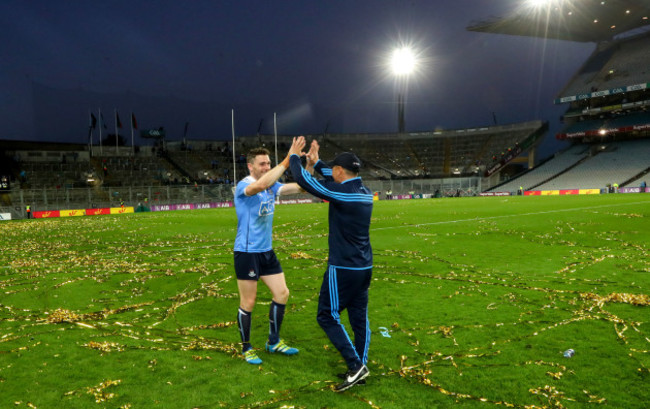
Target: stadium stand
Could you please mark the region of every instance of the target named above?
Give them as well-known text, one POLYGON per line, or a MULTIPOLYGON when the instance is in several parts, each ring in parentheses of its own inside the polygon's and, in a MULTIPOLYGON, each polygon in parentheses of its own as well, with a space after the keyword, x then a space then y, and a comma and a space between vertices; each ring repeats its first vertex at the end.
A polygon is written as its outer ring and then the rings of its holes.
POLYGON ((162 157, 150 156, 146 156, 135 158, 116 156, 105 156, 101 157, 92 158, 91 163, 96 174, 100 175, 101 184, 105 186, 154 186, 163 184, 176 183, 183 179, 183 175, 171 164, 162 157))
POLYGON ((503 184, 490 189, 496 191, 516 192, 521 186, 526 190, 586 189, 602 188, 615 183, 622 186, 639 184, 650 167, 650 140, 644 139, 631 141, 621 141, 613 143, 589 144, 577 143, 539 166, 503 184))
POLYGON ((565 171, 569 168, 588 157, 590 151, 590 147, 581 144, 577 144, 561 152, 559 152, 550 160, 514 179, 491 189, 495 191, 517 192, 521 186, 525 190, 531 190, 548 180, 565 171))
POLYGON ((648 173, 650 173, 650 166, 649 168, 642 172, 634 178, 627 183, 626 183, 620 187, 624 187, 626 186, 631 187, 642 187, 640 186, 647 187, 648 185, 648 181, 650 181, 650 177, 648 177, 648 173))
MULTIPOLYGON (((233 150, 228 142, 185 141, 165 143, 165 148, 139 149, 135 157, 129 148, 93 150, 91 155, 86 146, 69 150, 60 145, 54 150, 40 150, 38 145, 18 151, 10 147, 3 150, 5 157, 19 155, 23 158, 10 169, 11 178, 16 181, 7 199, 12 205, 30 203, 36 209, 86 208, 116 206, 123 202, 129 205, 136 205, 145 201, 150 204, 202 203, 233 200, 230 179, 233 173, 233 150)), ((394 195, 417 193, 437 193, 441 196, 473 195, 482 190, 483 177, 490 167, 505 166, 525 148, 531 150, 546 128, 540 120, 524 123, 468 129, 445 130, 402 134, 344 134, 306 135, 308 140, 317 139, 321 147, 321 157, 327 161, 343 151, 353 151, 365 162, 361 175, 376 192, 392 191, 394 195)), ((248 174, 245 155, 252 147, 268 147, 274 162, 276 141, 273 135, 238 137, 234 147, 235 155, 234 172, 238 181, 248 174)), ((277 137, 277 157, 283 159, 294 136, 282 135, 277 137)), ((291 182, 291 175, 287 172, 283 180, 291 182)))
POLYGON ((550 189, 603 188, 608 184, 640 184, 650 165, 647 154, 647 142, 650 137, 650 19, 650 3, 643 1, 613 0, 603 1, 578 0, 570 2, 548 2, 517 8, 503 17, 493 17, 470 24, 467 29, 472 31, 596 43, 596 47, 592 54, 558 94, 555 103, 569 105, 563 117, 564 127, 555 137, 571 141, 574 146, 533 168, 522 172, 505 183, 494 186, 491 190, 515 192, 520 188, 541 190, 550 189), (531 8, 541 9, 544 13, 530 13, 531 8))
POLYGON ((589 59, 574 77, 560 93, 561 96, 571 96, 603 90, 613 89, 647 82, 650 72, 647 63, 650 52, 650 34, 645 33, 635 37, 622 39, 617 41, 601 43, 589 59))
POLYGON ((489 167, 502 160, 505 155, 517 146, 527 144, 527 148, 532 148, 541 135, 540 131, 544 130, 545 124, 540 121, 532 121, 523 123, 490 127, 411 133, 405 135, 395 134, 374 134, 328 135, 325 139, 343 150, 353 151, 368 165, 369 177, 416 178, 420 177, 441 178, 457 176, 473 176, 482 175, 489 167))
POLYGON ((534 188, 537 190, 571 189, 586 188, 602 188, 615 183, 621 185, 629 181, 648 168, 650 155, 650 140, 637 140, 598 145, 591 151, 592 155, 567 172, 561 173, 552 179, 534 188))
POLYGON ((650 165, 650 84, 650 32, 615 39, 611 38, 599 42, 595 51, 559 94, 555 104, 569 104, 564 117, 565 126, 555 137, 572 141, 573 145, 570 149, 557 154, 554 158, 506 183, 496 187, 492 190, 515 191, 521 186, 526 190, 544 190, 590 188, 603 188, 614 183, 623 186, 627 184, 640 184, 650 165))

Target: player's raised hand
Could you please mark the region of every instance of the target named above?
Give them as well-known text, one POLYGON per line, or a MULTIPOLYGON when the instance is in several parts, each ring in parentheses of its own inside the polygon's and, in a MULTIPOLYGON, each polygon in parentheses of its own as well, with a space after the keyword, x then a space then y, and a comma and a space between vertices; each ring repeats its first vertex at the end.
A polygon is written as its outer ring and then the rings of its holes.
POLYGON ((296 154, 300 156, 304 156, 305 154, 306 153, 302 152, 303 148, 305 147, 306 143, 304 136, 300 136, 298 137, 294 137, 293 140, 292 145, 290 148, 288 155, 296 154))
POLYGON ((287 155, 282 164, 285 168, 289 168, 289 161, 291 155, 295 154, 302 157, 306 154, 302 150, 306 144, 304 136, 300 136, 293 138, 292 144, 287 155))
POLYGON ((308 151, 306 155, 307 159, 307 164, 309 167, 309 165, 313 166, 318 162, 319 158, 319 146, 318 142, 314 139, 311 144, 310 146, 310 150, 308 151))

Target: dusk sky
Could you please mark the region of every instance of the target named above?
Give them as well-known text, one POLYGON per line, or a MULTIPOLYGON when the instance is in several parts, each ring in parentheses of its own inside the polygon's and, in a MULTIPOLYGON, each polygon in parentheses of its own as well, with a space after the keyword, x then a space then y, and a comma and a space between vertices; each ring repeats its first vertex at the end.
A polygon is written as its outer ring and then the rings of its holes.
POLYGON ((471 32, 465 29, 473 21, 506 14, 521 6, 524 0, 358 1, 115 1, 3 0, 0 4, 0 109, 1 139, 87 143, 89 110, 102 110, 109 132, 113 132, 113 110, 117 109, 124 127, 119 133, 130 136, 129 115, 134 111, 140 129, 165 127, 169 140, 181 140, 185 123, 189 121, 188 138, 222 140, 231 138, 231 109, 235 110, 235 134, 254 135, 263 119, 261 133, 273 133, 273 112, 277 112, 279 134, 321 133, 386 132, 397 131, 397 84, 385 63, 389 54, 398 44, 411 44, 422 59, 419 71, 409 78, 405 112, 407 132, 492 125, 495 116, 499 124, 541 119, 552 122, 544 147, 553 146, 559 118, 567 106, 554 106, 552 100, 593 51, 596 45, 471 32))

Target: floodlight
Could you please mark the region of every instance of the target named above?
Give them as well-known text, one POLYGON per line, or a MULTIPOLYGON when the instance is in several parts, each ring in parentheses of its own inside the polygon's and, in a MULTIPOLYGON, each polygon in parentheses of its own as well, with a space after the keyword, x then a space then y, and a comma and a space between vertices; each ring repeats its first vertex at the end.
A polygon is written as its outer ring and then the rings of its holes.
POLYGON ((525 4, 526 4, 527 7, 534 9, 550 9, 554 6, 557 10, 557 6, 561 6, 563 2, 562 0, 526 0, 525 4))
POLYGON ((527 0, 527 4, 531 7, 542 7, 548 5, 549 5, 554 1, 552 0, 527 0))
POLYGON ((415 56, 413 52, 410 48, 401 48, 395 50, 392 55, 391 60, 391 66, 394 74, 399 75, 407 75, 413 72, 416 66, 416 60, 415 56))

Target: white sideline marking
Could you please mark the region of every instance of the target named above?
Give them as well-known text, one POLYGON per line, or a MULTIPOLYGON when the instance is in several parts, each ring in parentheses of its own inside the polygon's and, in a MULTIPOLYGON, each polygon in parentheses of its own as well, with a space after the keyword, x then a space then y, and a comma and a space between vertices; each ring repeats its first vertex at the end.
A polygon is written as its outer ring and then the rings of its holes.
POLYGON ((412 224, 396 226, 374 228, 370 230, 382 230, 409 227, 415 227, 446 224, 478 221, 514 217, 518 217, 532 215, 536 215, 565 212, 589 210, 593 209, 620 206, 642 204, 647 204, 647 201, 639 201, 641 202, 636 202, 612 204, 587 207, 554 210, 516 214, 476 218, 445 221, 426 223, 412 224))

